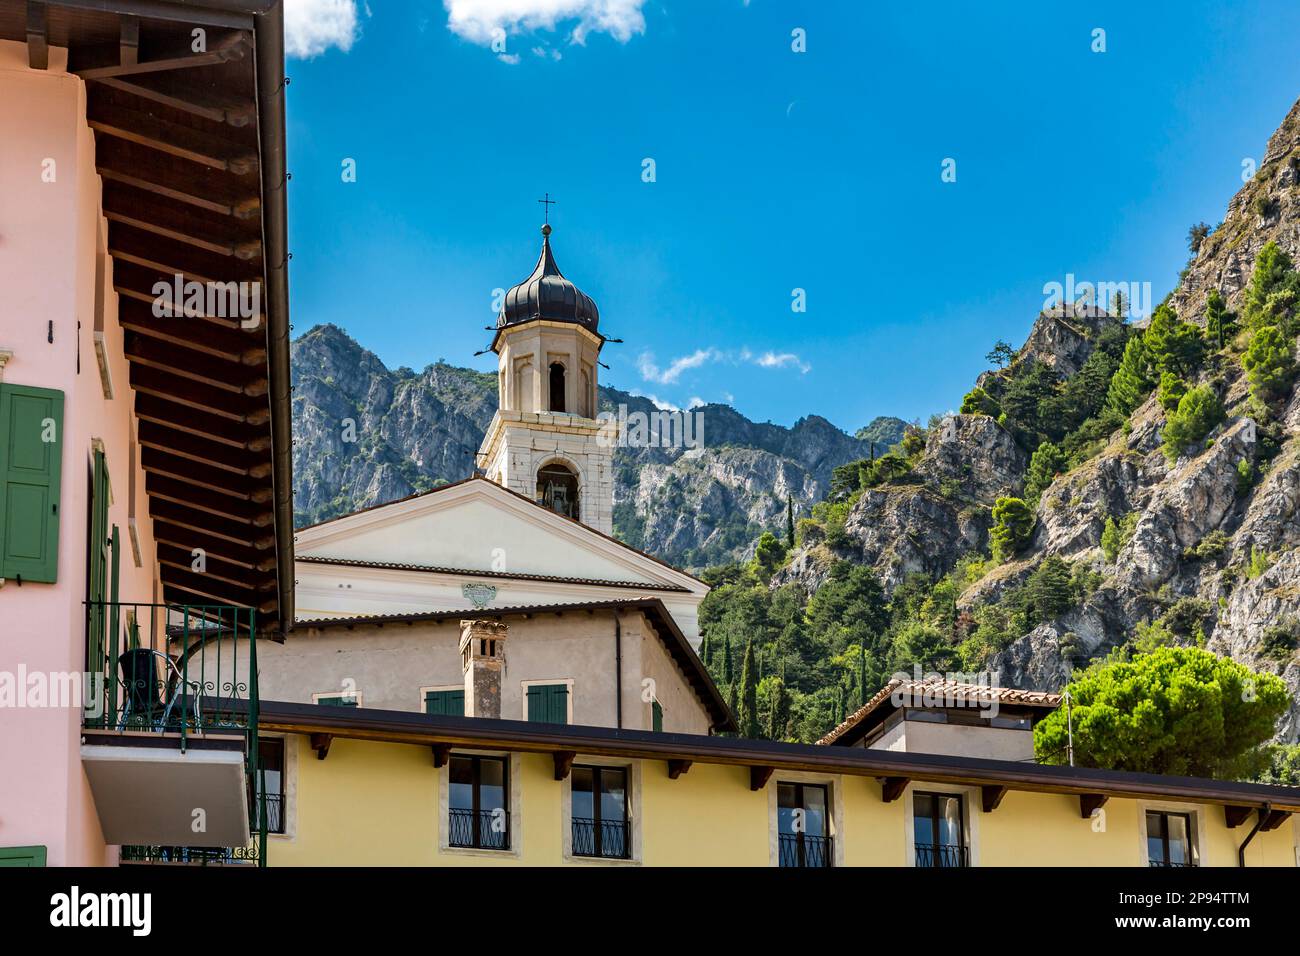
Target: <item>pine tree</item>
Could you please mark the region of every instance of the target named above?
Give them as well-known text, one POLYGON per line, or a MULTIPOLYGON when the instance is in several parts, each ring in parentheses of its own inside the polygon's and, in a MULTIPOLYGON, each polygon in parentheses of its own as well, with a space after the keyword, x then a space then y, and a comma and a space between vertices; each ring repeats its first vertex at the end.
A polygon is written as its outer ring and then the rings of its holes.
POLYGON ((1275 242, 1271 241, 1260 250, 1251 280, 1246 290, 1243 312, 1249 326, 1253 328, 1277 324, 1286 316, 1277 315, 1282 297, 1277 294, 1295 290, 1297 282, 1291 259, 1275 242))
POLYGON ((1126 418, 1143 402, 1153 386, 1149 361, 1143 335, 1135 334, 1128 340, 1119 366, 1111 380, 1106 400, 1108 409, 1122 418, 1126 418))
POLYGON ((1220 350, 1224 347, 1227 336, 1235 331, 1234 316, 1227 311, 1224 301, 1218 290, 1214 289, 1207 295, 1205 312, 1206 318, 1206 333, 1216 344, 1220 350))
POLYGON ((751 637, 747 644, 742 667, 740 713, 739 719, 742 737, 757 738, 759 734, 759 722, 757 708, 757 688, 758 680, 753 641, 751 637))
POLYGON ((787 549, 793 550, 795 546, 795 530, 792 500, 792 496, 788 495, 787 500, 786 531, 786 543, 787 549))
POLYGON ((1256 330, 1242 359, 1242 365, 1246 372, 1252 394, 1260 401, 1268 403, 1285 395, 1296 372, 1293 341, 1278 326, 1265 326, 1256 330))

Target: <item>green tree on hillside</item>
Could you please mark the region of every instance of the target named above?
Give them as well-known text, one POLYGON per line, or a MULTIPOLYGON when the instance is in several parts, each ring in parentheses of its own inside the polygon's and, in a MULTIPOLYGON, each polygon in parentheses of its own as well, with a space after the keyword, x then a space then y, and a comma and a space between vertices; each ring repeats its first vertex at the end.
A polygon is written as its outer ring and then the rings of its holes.
MULTIPOLYGON (((1076 675, 1067 688, 1072 698, 1071 716, 1076 765, 1135 772, 1236 779, 1260 773, 1270 754, 1261 746, 1273 735, 1277 721, 1290 704, 1286 685, 1275 675, 1253 672, 1240 664, 1196 647, 1163 647, 1128 659, 1114 658, 1076 675)), ((1034 731, 1036 753, 1040 762, 1060 764, 1067 762, 1067 715, 1064 706, 1039 722, 1034 731)))
POLYGON ((1252 394, 1261 402, 1268 403, 1284 397, 1288 392, 1296 371, 1293 340, 1276 326, 1264 326, 1256 330, 1252 336, 1250 344, 1242 358, 1242 365, 1245 370, 1252 394))
POLYGON ((787 494, 786 529, 786 539, 785 543, 787 550, 793 550, 795 547, 795 527, 793 511, 792 496, 787 494))
POLYGON ((765 580, 769 579, 780 566, 786 556, 786 549, 782 542, 770 532, 763 532, 757 543, 754 558, 757 573, 765 580))
POLYGON ((1205 309, 1207 337, 1215 343, 1217 348, 1222 349, 1230 336, 1236 331, 1235 316, 1227 310, 1225 302, 1217 289, 1212 289, 1207 296, 1205 309))
POLYGON ((1171 307, 1162 304, 1156 310, 1144 334, 1144 342, 1152 365, 1157 372, 1170 371, 1184 377, 1190 376, 1199 365, 1203 352, 1203 344, 1199 328, 1192 324, 1181 321, 1171 307))
POLYGON ((1182 378, 1170 371, 1161 372, 1159 387, 1157 393, 1157 398, 1161 406, 1165 409, 1166 413, 1173 413, 1177 408, 1180 400, 1186 394, 1187 384, 1182 378))
POLYGON ((1164 454, 1172 465, 1188 448, 1201 441, 1211 430, 1225 419, 1225 411, 1213 389, 1207 384, 1190 389, 1182 397, 1175 411, 1169 415, 1162 433, 1164 454))
POLYGON ((1154 384, 1151 374, 1150 362, 1143 335, 1135 334, 1129 338, 1119 366, 1110 383, 1106 401, 1109 409, 1120 418, 1127 418, 1146 398, 1154 384))
POLYGON ((757 703, 757 694, 758 678, 753 639, 746 644, 741 677, 740 712, 737 716, 741 735, 747 738, 756 738, 759 734, 759 717, 757 703))
POLYGON ((1028 543, 1033 529, 1035 518, 1033 513, 1022 499, 1014 497, 999 497, 992 510, 993 525, 990 532, 990 540, 994 559, 1000 563, 1009 560, 1028 543))
POLYGON ((1064 471, 1066 467, 1066 459, 1061 449, 1053 442, 1042 442, 1031 457, 1025 483, 1025 494, 1027 499, 1036 501, 1044 490, 1051 484, 1056 475, 1064 471))
POLYGON ((977 386, 964 396, 959 412, 963 414, 988 416, 996 419, 1002 414, 1001 406, 982 388, 977 386))
POLYGON ((1243 302, 1243 316, 1250 328, 1257 329, 1267 326, 1278 326, 1289 335, 1295 335, 1297 301, 1300 297, 1300 277, 1287 253, 1271 240, 1260 250, 1243 302))
POLYGON ((986 356, 986 360, 1000 369, 1005 367, 1011 363, 1015 358, 1016 352, 1009 343, 1002 340, 998 340, 993 348, 986 356))

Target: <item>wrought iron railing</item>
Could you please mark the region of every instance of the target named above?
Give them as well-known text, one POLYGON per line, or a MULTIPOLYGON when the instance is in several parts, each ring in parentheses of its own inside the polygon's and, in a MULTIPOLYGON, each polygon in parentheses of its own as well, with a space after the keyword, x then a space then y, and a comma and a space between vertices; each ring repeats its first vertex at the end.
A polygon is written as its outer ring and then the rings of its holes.
POLYGON ((170 604, 87 601, 86 634, 87 683, 83 695, 83 726, 89 730, 174 734, 182 752, 194 736, 212 733, 242 733, 246 739, 246 776, 257 784, 251 791, 257 797, 248 807, 252 848, 123 847, 124 859, 166 862, 254 862, 265 866, 267 825, 270 815, 281 809, 268 807, 264 773, 259 765, 256 612, 254 608, 209 604, 170 604))
POLYGON ((573 855, 617 859, 625 859, 630 858, 631 845, 628 822, 624 820, 602 820, 598 822, 592 818, 573 817, 572 822, 572 851, 573 855))
POLYGON ((968 847, 961 845, 937 844, 927 844, 917 843, 915 847, 915 866, 925 868, 963 868, 969 866, 968 847))
POLYGON ((228 848, 205 847, 126 845, 121 847, 120 861, 125 864, 142 863, 210 866, 217 865, 261 865, 262 858, 259 854, 259 846, 256 841, 245 847, 228 848))
POLYGON ((449 809, 449 845, 453 847, 505 850, 509 848, 508 814, 502 811, 459 809, 449 809))
POLYGON ((802 833, 779 833, 779 866, 784 867, 826 868, 832 866, 833 856, 833 838, 828 836, 818 836, 802 833))
POLYGON ((254 822, 254 830, 260 822, 259 807, 263 802, 265 806, 266 829, 268 833, 281 834, 285 833, 283 812, 284 806, 284 794, 272 793, 265 794, 258 794, 257 804, 253 806, 254 822))
POLYGON ((1149 867, 1162 868, 1195 868, 1196 864, 1190 861, 1180 862, 1165 860, 1153 859, 1149 860, 1149 867))

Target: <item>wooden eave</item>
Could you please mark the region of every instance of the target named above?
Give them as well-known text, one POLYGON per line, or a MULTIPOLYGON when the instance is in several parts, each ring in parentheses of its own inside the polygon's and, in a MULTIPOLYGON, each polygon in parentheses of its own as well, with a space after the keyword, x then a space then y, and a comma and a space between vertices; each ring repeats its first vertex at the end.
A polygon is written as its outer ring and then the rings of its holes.
POLYGON ((165 601, 218 603, 258 608, 259 631, 279 636, 292 623, 292 526, 284 145, 283 21, 280 0, 51 0, 0 0, 0 38, 28 43, 30 66, 47 69, 49 45, 68 49, 68 70, 86 82, 86 123, 93 132, 109 251, 146 477, 145 488, 159 546, 162 597, 165 601), (260 307, 255 328, 235 317, 153 314, 155 282, 174 283, 178 273, 184 282, 259 282, 260 307), (208 573, 193 572, 189 556, 195 547, 208 551, 208 573), (193 50, 195 28, 205 31, 206 49, 193 50))

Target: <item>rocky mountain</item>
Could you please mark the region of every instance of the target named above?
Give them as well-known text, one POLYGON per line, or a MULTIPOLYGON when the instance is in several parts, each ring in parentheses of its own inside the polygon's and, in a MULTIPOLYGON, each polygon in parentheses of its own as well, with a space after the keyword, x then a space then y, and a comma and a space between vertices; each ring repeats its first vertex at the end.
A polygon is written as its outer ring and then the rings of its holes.
MULTIPOLYGON (((322 324, 293 341, 295 520, 301 526, 463 478, 472 473, 475 452, 498 405, 494 375, 437 362, 419 373, 407 368, 390 369, 338 327, 322 324)), ((832 468, 870 453, 870 440, 879 448, 898 442, 905 424, 897 419, 878 419, 862 430, 868 438, 852 438, 818 415, 802 418, 791 427, 751 421, 727 405, 713 404, 694 409, 702 423, 701 448, 620 448, 616 450, 615 532, 626 541, 681 567, 697 568, 743 556, 762 530, 784 530, 787 496, 799 515, 827 494, 832 468)), ((650 400, 612 388, 600 388, 601 409, 616 414, 652 413, 657 409, 650 400)))
MULTIPOLYGON (((1089 391, 1090 358, 1108 336, 1142 335, 1095 308, 1066 306, 1042 313, 1008 369, 985 372, 978 381, 984 406, 934 424, 902 474, 883 482, 876 476, 840 506, 848 509, 836 531, 805 535, 771 585, 794 584, 815 593, 837 559, 870 564, 890 592, 917 574, 932 582, 947 574, 962 575, 953 640, 960 640, 1049 562, 1059 558, 1085 586, 1070 607, 1054 607, 1028 630, 995 643, 985 665, 1007 686, 1055 690, 1064 685, 1072 667, 1085 664, 1153 627, 1281 677, 1300 699, 1300 386, 1267 403, 1252 398, 1242 360, 1252 332, 1245 328, 1222 349, 1207 345, 1205 357, 1184 371, 1187 387, 1208 386, 1226 411, 1224 420, 1170 461, 1163 448, 1171 413, 1155 393, 1159 371, 1130 415, 1077 447, 1071 460, 1052 459, 1042 487, 1030 488, 1030 451, 1040 445, 1009 419, 1028 417, 1025 383, 1037 377, 1049 383, 1048 398, 1089 391), (1024 497, 1032 511, 1032 530, 1023 546, 1005 562, 990 559, 992 507, 1006 496, 1024 497)), ((1202 242, 1167 302, 1183 320, 1205 327, 1207 294, 1216 289, 1240 320, 1260 252, 1272 241, 1295 262, 1300 259, 1300 107, 1297 102, 1270 141, 1257 175, 1231 199, 1223 221, 1202 242)), ((1294 285, 1272 300, 1290 340, 1300 321, 1294 285)), ((1282 721, 1279 740, 1300 740, 1299 702, 1282 721)), ((827 527, 841 519, 828 512, 827 527)))

